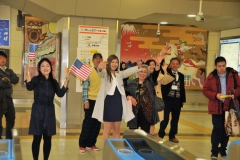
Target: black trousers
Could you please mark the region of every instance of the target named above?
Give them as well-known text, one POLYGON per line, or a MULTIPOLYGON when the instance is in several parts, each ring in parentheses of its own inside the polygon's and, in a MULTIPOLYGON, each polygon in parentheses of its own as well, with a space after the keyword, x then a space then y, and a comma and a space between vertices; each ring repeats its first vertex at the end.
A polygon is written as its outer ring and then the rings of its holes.
POLYGON ((95 103, 95 100, 88 100, 89 102, 89 109, 84 109, 85 114, 85 118, 84 118, 82 126, 82 130, 80 134, 79 141, 79 147, 90 147, 95 145, 96 144, 98 135, 100 131, 101 124, 102 123, 97 120, 98 119, 92 118, 92 115, 95 103))
POLYGON ((170 112, 172 116, 171 122, 171 126, 169 134, 169 139, 173 139, 178 132, 178 123, 180 115, 182 103, 180 99, 178 98, 173 98, 170 100, 164 100, 165 105, 164 114, 164 119, 160 124, 160 128, 158 133, 159 137, 163 138, 165 135, 165 130, 168 124, 169 120, 169 116, 170 112))
POLYGON ((212 115, 212 120, 213 128, 211 138, 212 148, 211 153, 212 151, 212 154, 216 155, 220 152, 224 152, 226 151, 227 143, 228 145, 229 136, 227 136, 225 130, 224 125, 225 117, 225 113, 223 110, 223 114, 219 115, 212 115), (219 144, 221 144, 220 149, 219 146, 218 148, 219 144))
POLYGON ((15 109, 13 103, 12 97, 8 96, 6 96, 7 108, 7 112, 5 113, 0 113, 0 137, 1 139, 3 129, 2 124, 2 119, 3 115, 5 115, 6 121, 6 139, 12 139, 12 134, 11 130, 13 129, 15 122, 15 109))

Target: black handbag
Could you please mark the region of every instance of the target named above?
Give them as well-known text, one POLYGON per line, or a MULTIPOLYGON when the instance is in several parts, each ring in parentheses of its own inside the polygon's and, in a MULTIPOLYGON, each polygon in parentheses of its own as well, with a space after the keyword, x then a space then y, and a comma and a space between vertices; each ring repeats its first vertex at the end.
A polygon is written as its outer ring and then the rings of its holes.
POLYGON ((159 112, 161 111, 164 110, 165 106, 165 104, 163 100, 163 99, 160 98, 155 95, 154 99, 155 107, 158 113, 159 112))

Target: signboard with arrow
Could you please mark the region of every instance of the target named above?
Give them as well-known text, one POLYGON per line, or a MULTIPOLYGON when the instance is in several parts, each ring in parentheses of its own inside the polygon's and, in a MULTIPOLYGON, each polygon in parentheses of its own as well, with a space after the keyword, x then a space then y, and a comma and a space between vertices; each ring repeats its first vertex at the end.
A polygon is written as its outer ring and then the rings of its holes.
POLYGON ((0 46, 9 47, 10 45, 10 24, 9 22, 11 21, 7 20, 4 20, 0 19, 0 46))

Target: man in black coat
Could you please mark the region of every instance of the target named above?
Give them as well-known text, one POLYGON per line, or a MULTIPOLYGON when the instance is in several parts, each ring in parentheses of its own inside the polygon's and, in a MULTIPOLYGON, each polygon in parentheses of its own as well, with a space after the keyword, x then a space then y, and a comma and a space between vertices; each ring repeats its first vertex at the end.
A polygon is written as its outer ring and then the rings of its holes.
POLYGON ((180 60, 176 57, 177 58, 172 58, 170 61, 170 66, 167 70, 168 74, 172 75, 176 79, 166 85, 161 85, 162 94, 165 105, 164 114, 164 119, 160 124, 160 128, 158 134, 161 139, 165 136, 165 130, 168 124, 169 120, 169 115, 171 112, 172 116, 171 123, 171 128, 169 134, 169 141, 176 143, 180 142, 176 139, 175 135, 177 134, 178 130, 178 123, 182 106, 185 101, 186 103, 186 98, 184 84, 184 76, 182 73, 178 72, 178 68, 180 67, 180 60))
POLYGON ((2 139, 1 134, 2 136, 2 128, 3 130, 2 124, 2 120, 3 114, 5 114, 6 122, 6 139, 12 139, 12 134, 11 130, 13 129, 15 121, 15 109, 13 103, 12 96, 11 96, 13 91, 12 86, 12 84, 17 84, 19 80, 19 78, 12 70, 7 68, 5 65, 6 65, 7 55, 2 51, 0 51, 0 90, 3 90, 5 95, 7 106, 7 111, 1 112, 0 113, 0 139, 2 139))

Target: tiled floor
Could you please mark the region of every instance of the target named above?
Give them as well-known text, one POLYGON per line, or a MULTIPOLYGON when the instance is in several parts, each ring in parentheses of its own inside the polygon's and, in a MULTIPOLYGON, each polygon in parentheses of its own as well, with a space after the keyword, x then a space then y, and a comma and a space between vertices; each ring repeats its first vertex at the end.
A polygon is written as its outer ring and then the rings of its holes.
MULTIPOLYGON (((211 122, 211 117, 206 111, 206 106, 196 106, 186 105, 183 109, 180 117, 179 126, 179 133, 177 137, 180 141, 179 145, 183 147, 186 150, 200 158, 210 159, 210 152, 211 148, 210 139, 212 125, 211 122)), ((102 129, 98 138, 97 146, 100 148, 100 151, 88 151, 84 153, 80 153, 78 150, 78 140, 81 129, 63 129, 57 128, 57 135, 53 137, 52 143, 52 147, 49 160, 102 160, 102 150, 103 146, 102 141, 102 129), (66 133, 66 136, 62 136, 61 132, 62 133, 66 133)), ((28 135, 29 118, 31 110, 31 104, 18 103, 20 104, 15 104, 16 110, 16 122, 15 127, 18 131, 20 140, 22 155, 22 160, 28 160, 32 159, 31 149, 32 137, 28 135)), ((126 123, 122 121, 121 128, 121 133, 127 130, 126 123)), ((39 160, 43 159, 42 144, 41 142, 41 148, 39 156, 39 160)), ((231 137, 230 140, 240 139, 239 137, 231 137)), ((159 128, 159 124, 156 125, 155 134, 159 128)), ((169 125, 166 131, 167 133, 169 130, 169 125)), ((3 122, 5 128, 5 119, 3 122)), ((169 137, 165 137, 166 140, 169 137)))

